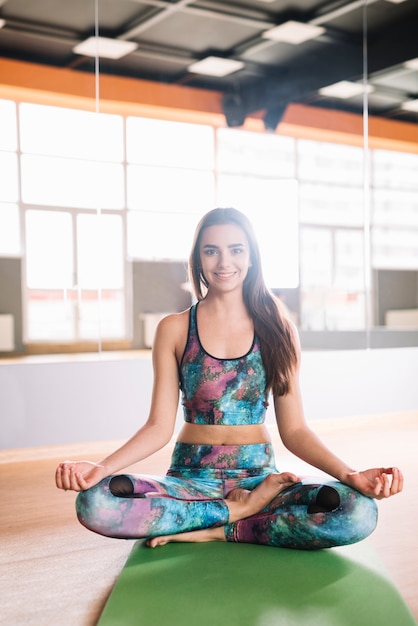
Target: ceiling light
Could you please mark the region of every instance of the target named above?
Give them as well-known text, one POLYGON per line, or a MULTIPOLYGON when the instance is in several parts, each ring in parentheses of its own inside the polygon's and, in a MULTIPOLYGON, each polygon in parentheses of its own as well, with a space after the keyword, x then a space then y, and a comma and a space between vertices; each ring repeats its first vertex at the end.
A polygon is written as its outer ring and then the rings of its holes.
POLYGON ((405 67, 412 70, 418 70, 418 57, 407 61, 404 63, 404 67, 405 67))
POLYGON ((73 52, 84 56, 95 57, 100 57, 114 59, 118 59, 134 51, 139 46, 136 43, 122 40, 99 37, 91 37, 72 48, 73 52))
POLYGON ((323 88, 319 89, 319 94, 329 97, 333 97, 343 99, 347 99, 359 95, 363 93, 370 93, 374 91, 374 87, 370 85, 365 85, 361 83, 355 83, 347 81, 341 81, 323 88))
POLYGON ((408 101, 402 103, 401 105, 401 109, 412 112, 418 112, 418 99, 414 100, 408 101))
POLYGON ((6 23, 6 20, 2 19, 0 19, 0 29, 4 27, 6 23))
POLYGON ((314 39, 325 32, 325 28, 309 24, 293 21, 289 21, 262 33, 262 37, 276 41, 286 42, 292 44, 299 44, 311 39, 314 39))
POLYGON ((406 0, 387 0, 387 1, 392 3, 395 4, 399 4, 405 1, 406 0))
POLYGON ((242 62, 230 59, 226 59, 218 57, 210 56, 192 64, 188 68, 188 72, 211 76, 222 77, 233 73, 243 68, 246 65, 242 62))

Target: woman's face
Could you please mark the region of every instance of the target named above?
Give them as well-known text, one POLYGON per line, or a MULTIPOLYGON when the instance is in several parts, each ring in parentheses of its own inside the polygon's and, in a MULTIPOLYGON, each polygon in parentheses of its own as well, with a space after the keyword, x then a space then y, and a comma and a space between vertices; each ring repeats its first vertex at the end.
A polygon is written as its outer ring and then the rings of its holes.
POLYGON ((231 291, 237 288, 241 289, 251 264, 249 245, 245 232, 236 224, 225 224, 206 227, 202 233, 199 250, 202 271, 209 285, 209 290, 231 291))

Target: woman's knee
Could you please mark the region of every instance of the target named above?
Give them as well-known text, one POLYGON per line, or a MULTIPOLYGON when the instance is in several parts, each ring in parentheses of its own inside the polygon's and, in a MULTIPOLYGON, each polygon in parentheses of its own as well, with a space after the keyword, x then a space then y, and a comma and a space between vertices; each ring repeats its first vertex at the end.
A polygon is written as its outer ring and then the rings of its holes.
POLYGON ((340 501, 338 511, 346 529, 346 543, 352 543, 363 540, 371 534, 376 528, 378 516, 378 508, 375 500, 364 495, 348 486, 341 483, 336 483, 332 485, 338 493, 340 501))
POLYGON ((96 485, 89 489, 80 492, 76 499, 76 511, 78 519, 82 525, 94 532, 107 536, 114 536, 115 528, 120 524, 121 514, 121 499, 123 491, 128 496, 130 483, 133 492, 132 483, 127 477, 122 476, 106 478, 96 485), (126 477, 126 480, 120 480, 126 477), (118 481, 114 482, 117 477, 118 481))

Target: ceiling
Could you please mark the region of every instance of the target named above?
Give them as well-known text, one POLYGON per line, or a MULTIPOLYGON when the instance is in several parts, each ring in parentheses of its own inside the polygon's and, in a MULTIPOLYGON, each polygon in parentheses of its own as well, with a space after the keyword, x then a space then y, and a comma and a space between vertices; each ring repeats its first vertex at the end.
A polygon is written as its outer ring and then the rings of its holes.
POLYGON ((266 128, 274 129, 281 118, 287 105, 292 102, 361 113, 364 102, 364 93, 345 98, 322 94, 319 90, 341 81, 356 83, 364 90, 363 74, 366 68, 371 91, 367 97, 370 114, 403 121, 418 122, 418 111, 403 110, 404 103, 418 100, 418 0, 333 0, 90 0, 0 0, 0 56, 85 72, 94 72, 97 67, 103 73, 208 89, 222 92, 224 112, 229 126, 240 126, 248 114, 262 111, 266 128), (74 47, 93 36, 132 43, 132 51, 118 59, 100 58, 98 65, 94 57, 74 52, 74 47), (267 33, 277 26, 291 22, 303 27, 321 27, 318 35, 301 43, 292 43, 265 38, 267 33), (208 57, 239 62, 235 71, 227 76, 209 76, 198 73, 189 66, 208 57), (403 64, 414 59, 416 64, 409 67, 403 64))

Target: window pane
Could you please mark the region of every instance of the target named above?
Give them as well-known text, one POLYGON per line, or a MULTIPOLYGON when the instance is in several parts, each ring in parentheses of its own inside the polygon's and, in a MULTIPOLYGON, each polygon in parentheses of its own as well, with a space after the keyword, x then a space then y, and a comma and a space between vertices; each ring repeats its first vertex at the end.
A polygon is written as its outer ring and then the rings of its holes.
POLYGON ((373 164, 373 184, 378 187, 405 189, 418 189, 418 154, 403 153, 392 151, 374 150, 372 162, 373 164))
POLYGON ((7 100, 0 100, 0 150, 17 151, 17 130, 16 109, 16 105, 14 102, 7 100))
POLYGON ((91 290, 66 289, 62 290, 41 290, 28 290, 28 340, 33 341, 62 341, 116 339, 125 337, 125 316, 124 295, 122 290, 91 290))
POLYGON ((12 256, 19 255, 21 250, 20 239, 20 223, 18 206, 15 204, 0 203, 0 256, 12 256))
POLYGON ((297 287, 299 280, 298 224, 297 201, 297 182, 293 180, 265 180, 257 178, 228 175, 220 175, 218 181, 218 206, 232 206, 246 213, 250 219, 254 227, 262 254, 263 270, 266 282, 270 288, 288 288, 297 287))
POLYGON ((79 295, 78 318, 77 322, 78 332, 78 338, 83 339, 119 339, 125 337, 125 314, 124 295, 122 290, 103 290, 99 292, 96 290, 82 290, 79 295))
POLYGON ((302 180, 320 182, 320 181, 344 184, 348 186, 361 186, 363 182, 363 159, 364 157, 362 148, 330 143, 326 143, 307 140, 297 140, 298 166, 298 177, 302 180))
POLYGON ((114 288, 123 288, 124 281, 123 261, 124 263, 122 232, 122 218, 117 215, 78 215, 77 223, 78 286, 83 289, 114 288))
POLYGON ((200 216, 182 214, 160 213, 129 211, 128 216, 128 253, 131 258, 154 260, 186 260, 189 254, 195 229, 200 216))
POLYGON ((95 209, 122 209, 124 204, 124 185, 123 166, 118 164, 102 163, 68 159, 23 155, 22 160, 22 194, 24 203, 54 206, 95 209))
POLYGON ((332 250, 333 246, 332 239, 332 231, 327 229, 303 228, 301 234, 301 282, 304 288, 324 286, 329 287, 332 285, 332 250))
POLYGON ((246 173, 255 175, 288 178, 295 176, 295 139, 274 135, 255 133, 233 129, 217 129, 217 163, 219 171, 223 172, 246 173))
POLYGON ((121 116, 48 106, 24 103, 20 105, 21 152, 43 155, 52 155, 104 161, 122 162, 124 157, 123 144, 123 120, 121 116))
POLYGON ((379 189, 373 191, 373 224, 378 225, 407 226, 418 227, 418 196, 417 192, 411 191, 404 191, 384 189, 379 189))
POLYGON ((26 214, 26 262, 27 284, 29 288, 60 289, 73 287, 74 273, 72 238, 72 223, 70 214, 62 212, 42 211, 28 210, 26 214))
POLYGON ((27 340, 32 341, 69 341, 75 339, 75 320, 77 301, 77 293, 72 291, 59 289, 55 290, 31 289, 27 291, 27 340))
POLYGON ((0 200, 11 202, 16 202, 19 200, 18 183, 18 170, 17 155, 13 153, 0 152, 0 170, 1 174, 0 195, 0 200))
POLYGON ((364 259, 364 236, 363 231, 338 230, 335 234, 335 272, 334 283, 335 287, 358 292, 359 291, 364 292, 365 284, 364 259))
POLYGON ((418 229, 400 230, 402 229, 374 227, 372 231, 372 267, 382 269, 401 269, 414 270, 418 269, 418 229))
POLYGON ((166 168, 152 168, 137 166, 128 166, 128 208, 133 209, 150 211, 190 213, 197 214, 208 211, 214 207, 214 176, 212 172, 206 172, 166 168))
POLYGON ((363 190, 360 188, 355 188, 327 185, 303 183, 300 186, 300 220, 305 223, 325 225, 336 225, 361 226, 364 220, 363 195, 363 190))
POLYGON ((212 127, 204 125, 192 124, 135 117, 127 117, 127 162, 151 165, 185 167, 196 169, 214 169, 214 132, 212 127))

